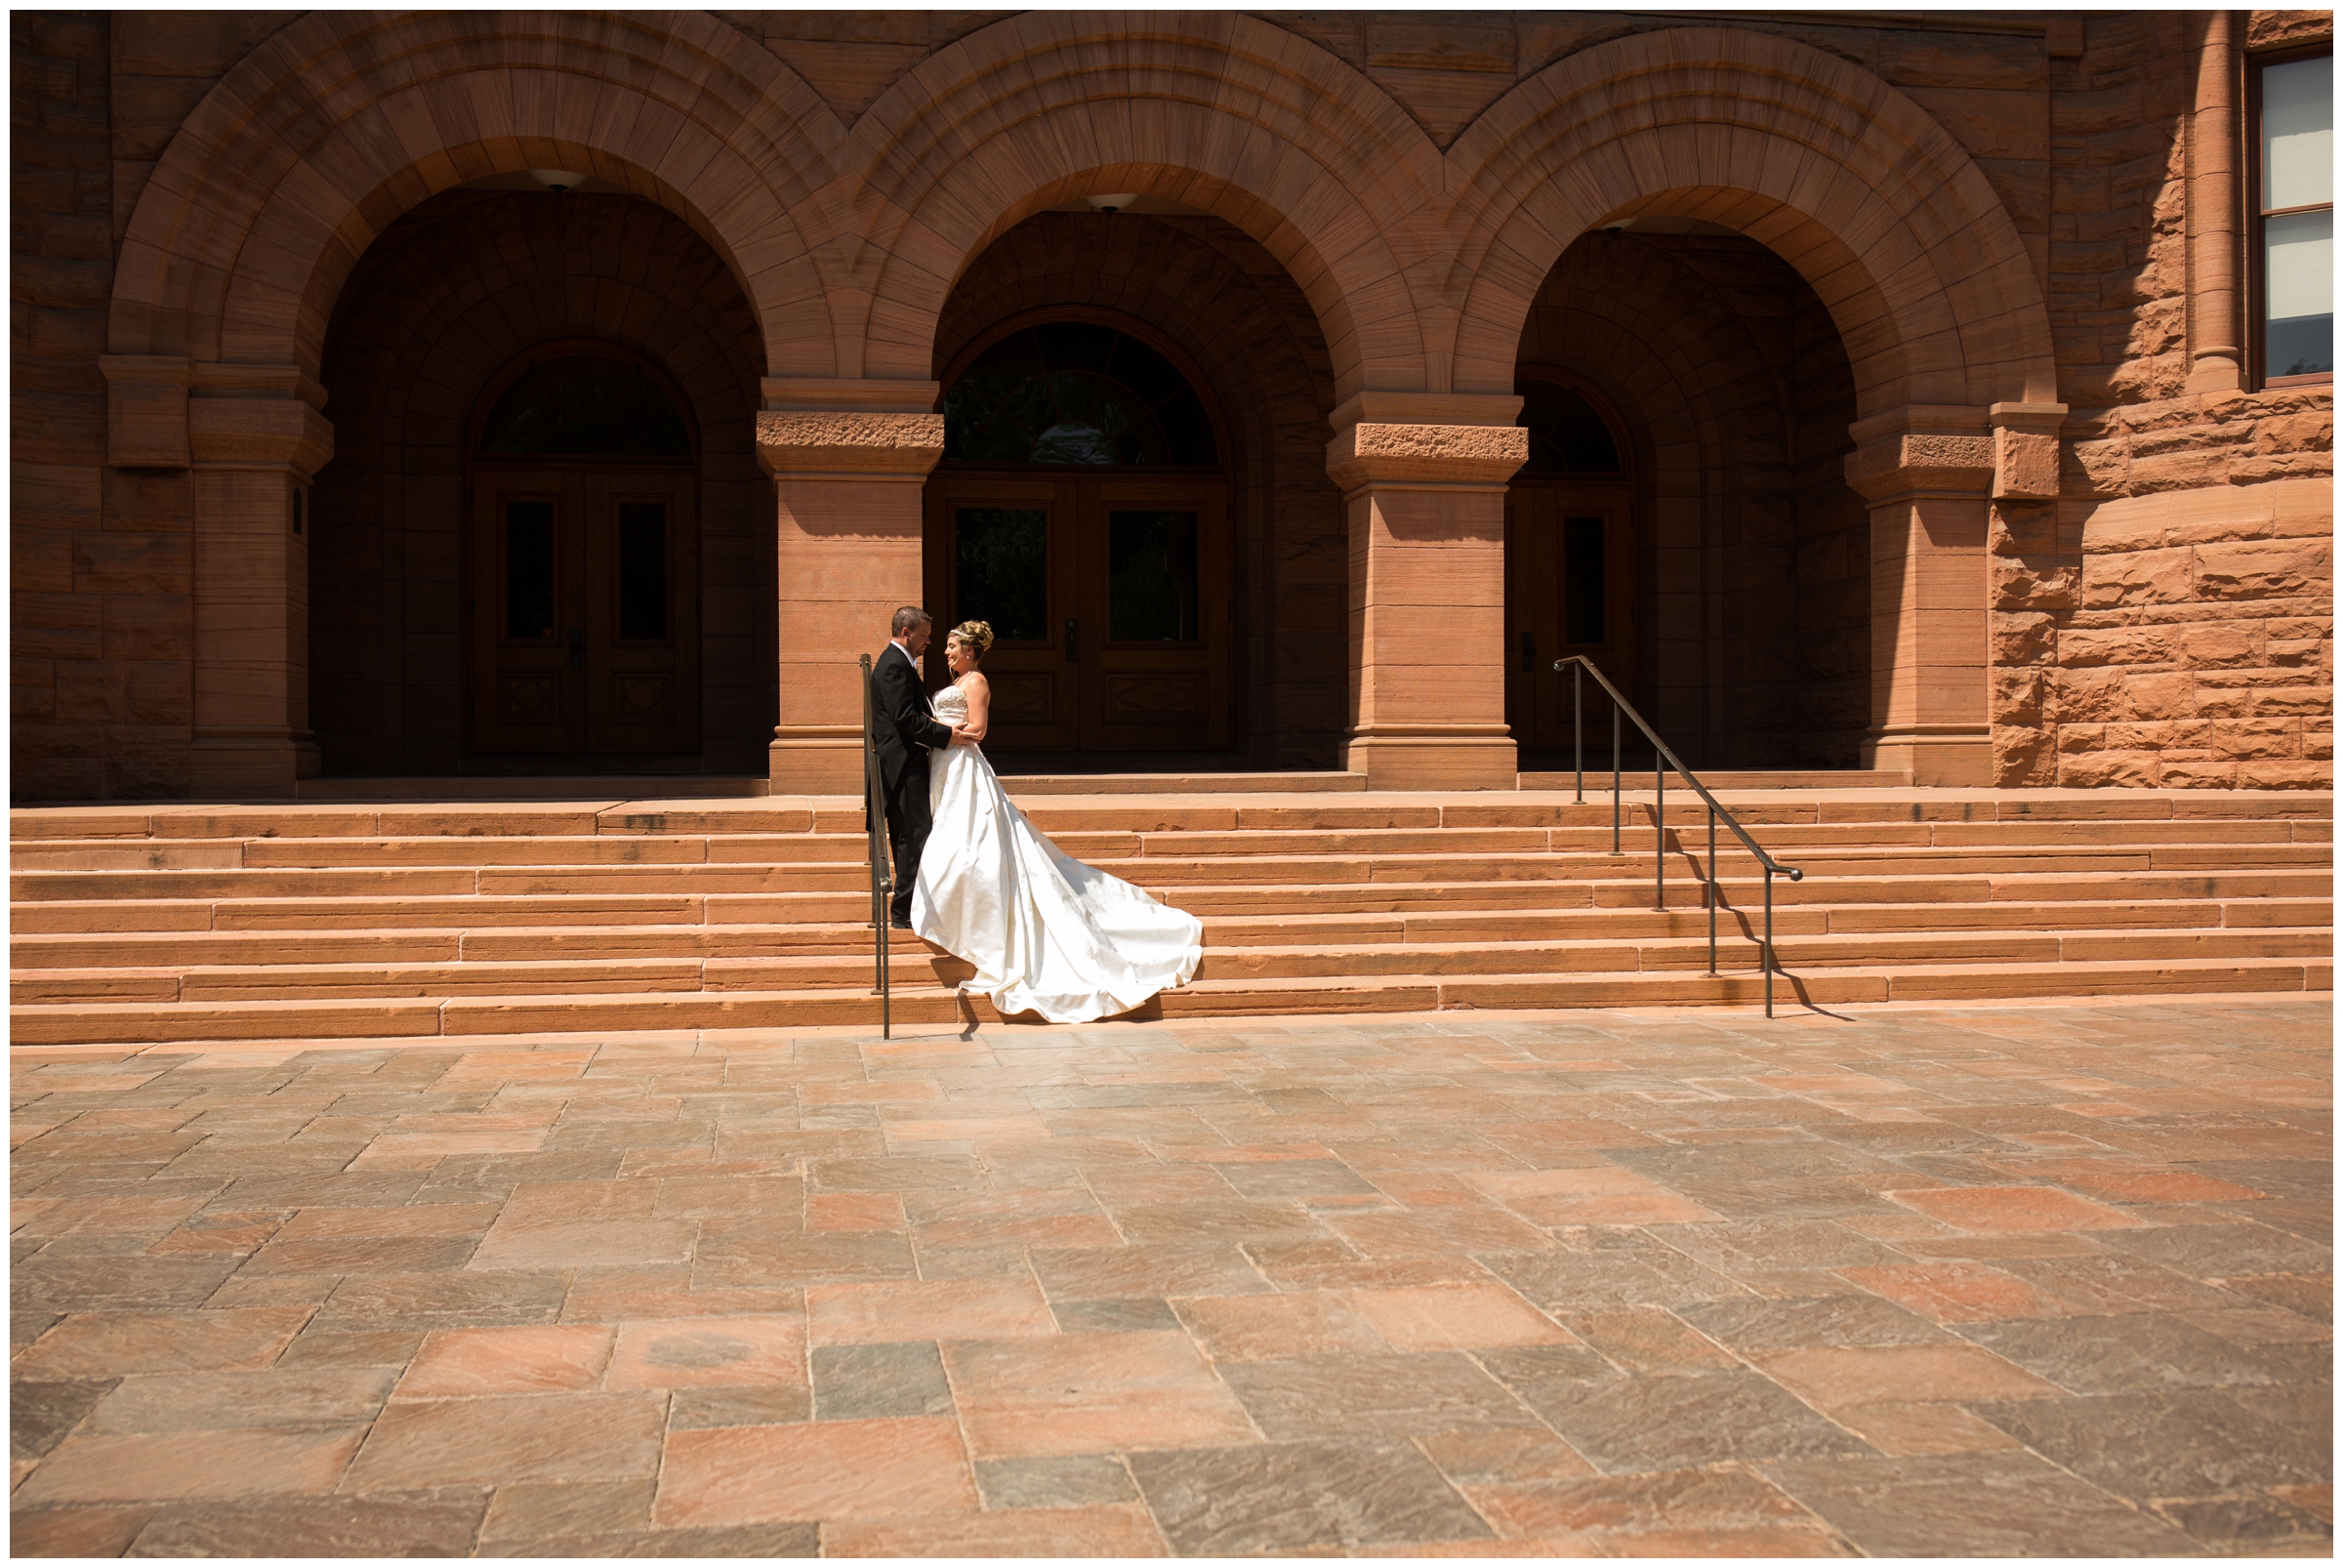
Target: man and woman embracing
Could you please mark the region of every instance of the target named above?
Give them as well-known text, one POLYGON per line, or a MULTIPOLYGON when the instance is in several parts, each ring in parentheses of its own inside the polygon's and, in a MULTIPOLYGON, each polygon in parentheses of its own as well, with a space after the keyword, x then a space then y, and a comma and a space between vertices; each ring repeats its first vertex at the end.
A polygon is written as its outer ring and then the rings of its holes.
POLYGON ((954 681, 929 702, 917 664, 931 640, 932 619, 918 606, 903 606, 892 617, 892 639, 874 665, 876 728, 896 888, 890 921, 976 967, 976 974, 961 988, 985 993, 1004 1015, 1032 1012, 1051 1022, 1084 1022, 1131 1011, 1161 991, 1190 982, 1202 957, 1199 920, 1062 852, 1008 801, 980 744, 989 730, 990 689, 978 666, 994 640, 989 624, 971 620, 949 632, 943 652, 954 681))

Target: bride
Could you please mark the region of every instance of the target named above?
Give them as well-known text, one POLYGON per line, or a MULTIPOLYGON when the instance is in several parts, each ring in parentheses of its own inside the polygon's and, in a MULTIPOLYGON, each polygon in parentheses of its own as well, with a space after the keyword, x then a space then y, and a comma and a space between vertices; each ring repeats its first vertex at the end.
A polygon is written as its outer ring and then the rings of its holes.
MULTIPOLYGON (((1009 803, 978 745, 945 747, 934 755, 929 790, 932 829, 921 858, 911 906, 914 932, 977 967, 963 989, 987 993, 1003 1015, 1032 1011, 1052 1022, 1084 1022, 1131 1011, 1162 990, 1190 982, 1201 958, 1201 923, 1189 914, 1157 902, 1142 890, 1066 855, 1009 803)), ((948 634, 945 659, 956 680, 933 700, 936 719, 981 742, 989 722, 989 684, 976 666, 995 639, 989 624, 971 620, 948 634)))

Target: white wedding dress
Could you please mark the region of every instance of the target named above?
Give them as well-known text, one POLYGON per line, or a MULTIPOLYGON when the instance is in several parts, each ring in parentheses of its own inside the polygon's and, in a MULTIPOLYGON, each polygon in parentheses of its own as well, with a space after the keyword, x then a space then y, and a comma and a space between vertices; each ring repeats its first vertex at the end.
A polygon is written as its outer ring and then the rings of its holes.
MULTIPOLYGON (((1187 984, 1200 965, 1202 928, 1195 916, 1158 902, 1140 889, 1064 854, 1010 803, 978 746, 961 744, 931 754, 930 798, 932 828, 923 850, 911 907, 914 932, 977 967, 965 988, 989 995, 1001 1013, 1035 1012, 1052 1022, 1084 1022, 1130 1011, 1163 990, 1187 984)), ((955 685, 938 692, 933 705, 938 722, 956 727, 967 719, 966 694, 955 685)))

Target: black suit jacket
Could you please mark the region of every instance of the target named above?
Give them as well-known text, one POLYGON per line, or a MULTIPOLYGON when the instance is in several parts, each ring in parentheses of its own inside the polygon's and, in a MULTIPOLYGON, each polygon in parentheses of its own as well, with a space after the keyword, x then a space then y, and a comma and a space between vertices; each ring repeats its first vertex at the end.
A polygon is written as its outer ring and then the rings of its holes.
POLYGON ((884 784, 890 799, 908 776, 926 778, 927 749, 949 746, 952 730, 937 722, 913 661, 899 645, 890 641, 875 662, 873 679, 876 688, 876 737, 884 784))

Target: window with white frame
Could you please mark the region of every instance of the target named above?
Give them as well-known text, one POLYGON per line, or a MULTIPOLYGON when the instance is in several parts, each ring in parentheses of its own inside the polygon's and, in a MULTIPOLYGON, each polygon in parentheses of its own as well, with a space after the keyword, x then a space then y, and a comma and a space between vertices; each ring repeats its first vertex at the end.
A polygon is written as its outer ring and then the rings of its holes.
POLYGON ((2248 107, 2252 125, 2252 319, 2254 367, 2261 385, 2331 381, 2333 370, 2332 54, 2325 48, 2249 57, 2248 107))

